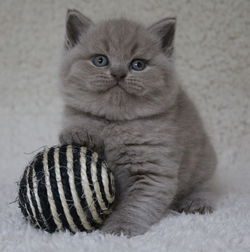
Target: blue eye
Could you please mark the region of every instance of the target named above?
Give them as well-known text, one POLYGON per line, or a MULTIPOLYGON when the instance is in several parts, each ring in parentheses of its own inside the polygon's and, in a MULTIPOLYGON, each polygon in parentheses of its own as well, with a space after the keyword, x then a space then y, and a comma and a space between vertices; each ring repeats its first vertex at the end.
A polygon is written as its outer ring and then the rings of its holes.
POLYGON ((109 63, 109 62, 108 58, 104 55, 97 55, 92 59, 92 63, 96 66, 99 67, 103 67, 108 65, 109 63))
POLYGON ((135 70, 136 71, 141 71, 145 69, 146 65, 146 61, 142 59, 136 59, 132 61, 130 65, 131 69, 135 70))

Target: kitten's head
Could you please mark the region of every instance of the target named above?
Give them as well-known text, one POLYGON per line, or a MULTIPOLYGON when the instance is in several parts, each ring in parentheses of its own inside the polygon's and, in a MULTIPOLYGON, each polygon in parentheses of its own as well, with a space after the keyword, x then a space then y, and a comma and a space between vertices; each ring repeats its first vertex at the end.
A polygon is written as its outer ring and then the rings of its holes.
POLYGON ((128 120, 157 114, 165 111, 174 101, 177 93, 178 87, 175 80, 175 75, 173 57, 173 44, 175 29, 175 18, 166 18, 148 28, 146 28, 139 24, 123 19, 111 20, 95 24, 89 19, 76 10, 69 10, 67 14, 66 27, 65 52, 61 71, 62 85, 62 90, 66 104, 78 110, 82 111, 111 120, 128 120))

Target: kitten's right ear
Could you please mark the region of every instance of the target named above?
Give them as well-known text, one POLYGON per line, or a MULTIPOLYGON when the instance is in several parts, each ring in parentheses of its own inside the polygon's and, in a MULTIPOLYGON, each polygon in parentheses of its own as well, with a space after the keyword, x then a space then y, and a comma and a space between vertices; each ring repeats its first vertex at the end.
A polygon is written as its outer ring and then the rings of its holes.
POLYGON ((166 55, 170 57, 173 55, 174 47, 174 41, 176 22, 176 18, 174 17, 170 18, 167 18, 163 19, 149 27, 149 30, 156 35, 159 39, 161 43, 161 47, 163 51, 166 55))
POLYGON ((92 24, 93 24, 91 20, 82 14, 78 11, 73 9, 69 9, 67 12, 66 21, 66 28, 65 47, 66 49, 70 49, 74 47, 77 43, 79 40, 80 35, 86 32, 92 24))

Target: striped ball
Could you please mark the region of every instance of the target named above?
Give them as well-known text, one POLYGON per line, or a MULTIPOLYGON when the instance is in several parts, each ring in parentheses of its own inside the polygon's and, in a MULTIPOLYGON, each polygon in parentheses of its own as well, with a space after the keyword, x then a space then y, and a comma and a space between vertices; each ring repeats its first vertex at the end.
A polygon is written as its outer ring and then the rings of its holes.
POLYGON ((20 183, 19 194, 19 205, 23 214, 32 225, 38 228, 51 232, 67 229, 74 233, 78 231, 91 231, 99 227, 103 222, 106 216, 111 213, 111 209, 115 194, 114 179, 112 174, 105 161, 99 158, 98 154, 82 146, 68 145, 60 146, 56 146, 38 153, 30 164, 26 168, 20 183))

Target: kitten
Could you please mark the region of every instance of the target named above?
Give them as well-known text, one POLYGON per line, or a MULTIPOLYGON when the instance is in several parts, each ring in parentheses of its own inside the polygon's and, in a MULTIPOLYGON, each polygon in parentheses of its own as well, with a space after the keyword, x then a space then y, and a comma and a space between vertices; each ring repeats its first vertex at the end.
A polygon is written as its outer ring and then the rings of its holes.
POLYGON ((95 24, 89 19, 76 10, 69 10, 67 14, 65 49, 61 71, 61 89, 65 103, 64 128, 60 134, 60 143, 73 143, 85 145, 96 151, 105 159, 115 175, 117 192, 116 202, 113 213, 107 219, 102 228, 103 232, 133 236, 145 233, 152 225, 160 220, 171 208, 181 212, 192 213, 206 213, 212 211, 209 188, 206 182, 211 178, 216 166, 216 159, 214 150, 208 138, 196 109, 179 83, 176 75, 173 57, 174 50, 175 18, 167 18, 160 21, 147 28, 134 22, 123 19, 111 20, 95 24))

